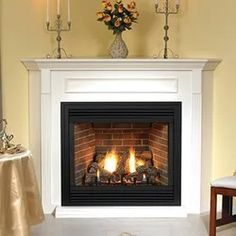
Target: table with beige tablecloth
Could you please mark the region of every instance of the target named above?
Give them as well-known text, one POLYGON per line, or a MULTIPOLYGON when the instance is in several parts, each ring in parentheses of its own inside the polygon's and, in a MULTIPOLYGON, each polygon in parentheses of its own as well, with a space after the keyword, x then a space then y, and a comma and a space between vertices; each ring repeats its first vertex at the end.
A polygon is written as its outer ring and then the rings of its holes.
POLYGON ((44 217, 39 192, 32 161, 31 153, 28 151, 18 154, 8 155, 10 154, 0 155, 0 236, 30 236, 30 225, 37 224, 43 221, 44 217))

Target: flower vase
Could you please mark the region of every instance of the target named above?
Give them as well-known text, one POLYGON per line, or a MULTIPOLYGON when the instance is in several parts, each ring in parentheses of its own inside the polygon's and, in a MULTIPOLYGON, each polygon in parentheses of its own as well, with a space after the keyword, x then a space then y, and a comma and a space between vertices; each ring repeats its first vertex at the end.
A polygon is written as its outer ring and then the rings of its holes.
POLYGON ((128 54, 128 49, 123 39, 122 38, 122 33, 117 33, 115 39, 111 45, 109 49, 109 53, 112 58, 126 58, 128 54))

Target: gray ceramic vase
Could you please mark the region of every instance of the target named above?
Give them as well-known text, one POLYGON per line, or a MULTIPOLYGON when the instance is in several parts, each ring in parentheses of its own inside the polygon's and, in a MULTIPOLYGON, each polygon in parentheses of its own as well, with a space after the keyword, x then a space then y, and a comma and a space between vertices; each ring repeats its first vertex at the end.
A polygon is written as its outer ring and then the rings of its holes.
POLYGON ((122 38, 122 33, 117 33, 115 39, 111 45, 109 49, 109 53, 112 58, 126 58, 128 55, 128 49, 123 39, 122 38))

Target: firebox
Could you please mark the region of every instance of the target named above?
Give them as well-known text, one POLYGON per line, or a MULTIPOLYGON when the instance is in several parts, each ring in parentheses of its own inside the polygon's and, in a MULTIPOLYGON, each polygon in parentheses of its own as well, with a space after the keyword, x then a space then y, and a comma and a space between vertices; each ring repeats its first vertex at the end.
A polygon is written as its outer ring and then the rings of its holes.
POLYGON ((181 102, 69 102, 61 102, 61 133, 62 155, 62 206, 177 206, 181 205, 181 102))

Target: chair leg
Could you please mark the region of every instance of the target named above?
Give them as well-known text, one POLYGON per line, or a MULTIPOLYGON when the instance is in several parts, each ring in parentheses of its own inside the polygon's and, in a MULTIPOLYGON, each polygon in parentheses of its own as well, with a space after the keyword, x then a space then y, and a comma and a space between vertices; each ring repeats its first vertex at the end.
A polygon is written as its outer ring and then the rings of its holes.
POLYGON ((234 197, 230 196, 223 195, 222 208, 222 217, 216 221, 216 226, 220 226, 231 223, 236 221, 236 216, 234 215, 233 214, 233 198, 234 197))
POLYGON ((216 191, 214 187, 211 187, 211 196, 210 213, 210 221, 209 232, 209 236, 216 236, 216 215, 217 196, 216 191))
POLYGON ((233 200, 231 196, 223 196, 222 209, 222 220, 226 219, 224 220, 226 220, 232 217, 232 210, 233 206, 232 205, 233 201, 231 200, 233 200))

